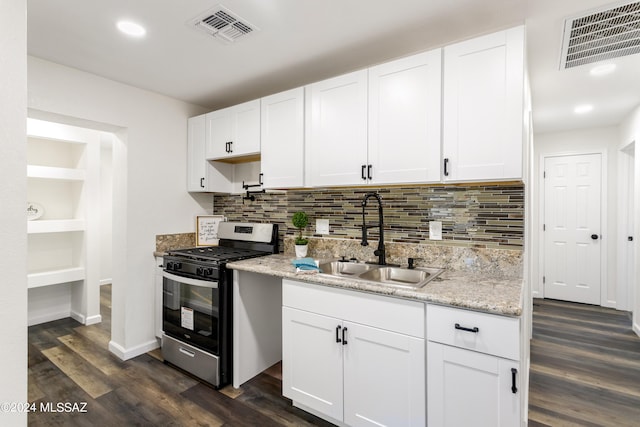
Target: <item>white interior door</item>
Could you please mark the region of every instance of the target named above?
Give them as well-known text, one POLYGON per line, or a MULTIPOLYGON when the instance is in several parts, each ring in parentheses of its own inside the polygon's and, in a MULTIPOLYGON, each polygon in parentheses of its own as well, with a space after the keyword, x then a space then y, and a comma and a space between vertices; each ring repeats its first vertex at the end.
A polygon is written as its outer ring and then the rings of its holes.
POLYGON ((601 252, 602 248, 601 235, 601 154, 587 154, 581 155, 550 157, 545 158, 544 212, 544 297, 549 298, 599 305, 601 301, 601 252))

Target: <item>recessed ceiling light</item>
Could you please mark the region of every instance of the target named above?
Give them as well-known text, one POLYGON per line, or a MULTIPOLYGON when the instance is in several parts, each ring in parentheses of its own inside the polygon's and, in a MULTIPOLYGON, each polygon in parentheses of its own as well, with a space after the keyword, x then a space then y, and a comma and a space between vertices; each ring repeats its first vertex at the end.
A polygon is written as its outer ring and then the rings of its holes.
POLYGON ((130 36, 135 37, 143 37, 146 33, 146 29, 139 24, 131 21, 126 21, 119 21, 116 25, 119 30, 124 33, 130 36))
POLYGON ((593 76, 601 76, 612 73, 616 68, 616 64, 612 63, 611 63, 599 65, 590 70, 590 74, 593 76))
POLYGON ((577 114, 584 114, 589 112, 593 110, 593 105, 589 104, 582 104, 584 105, 579 105, 574 108, 574 113, 577 114))

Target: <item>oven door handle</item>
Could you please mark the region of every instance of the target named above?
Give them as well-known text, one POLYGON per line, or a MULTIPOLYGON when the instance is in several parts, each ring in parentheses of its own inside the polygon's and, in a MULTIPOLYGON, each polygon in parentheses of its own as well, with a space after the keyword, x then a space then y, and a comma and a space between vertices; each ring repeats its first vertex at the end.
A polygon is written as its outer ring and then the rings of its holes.
POLYGON ((173 274, 163 270, 163 277, 176 282, 185 284, 193 286, 196 286, 208 288, 214 288, 214 289, 218 288, 218 281, 209 281, 190 278, 173 274))

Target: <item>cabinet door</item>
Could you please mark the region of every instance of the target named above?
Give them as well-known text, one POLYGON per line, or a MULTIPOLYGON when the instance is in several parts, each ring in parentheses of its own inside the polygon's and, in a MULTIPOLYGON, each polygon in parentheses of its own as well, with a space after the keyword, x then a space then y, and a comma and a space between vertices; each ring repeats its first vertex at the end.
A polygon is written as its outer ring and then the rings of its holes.
POLYGON ((304 181, 304 88, 299 88, 266 97, 261 100, 261 171, 263 175, 263 188, 284 188, 303 187, 304 181))
POLYGON ((335 185, 354 185, 366 182, 365 172, 367 160, 367 70, 361 70, 310 85, 310 103, 311 113, 310 128, 307 140, 306 164, 310 169, 310 186, 335 185))
POLYGON ((254 100, 231 107, 232 115, 232 125, 233 133, 229 150, 228 156, 231 157, 251 155, 256 155, 260 153, 260 100, 254 100))
POLYGON ((228 157, 229 143, 231 143, 233 138, 232 108, 227 108, 206 114, 206 130, 207 134, 206 145, 206 159, 218 159, 228 157))
POLYGON ((429 341, 427 345, 428 409, 428 425, 433 426, 474 426, 481 427, 520 426, 520 381, 517 362, 468 350, 461 349, 429 341), (516 369, 515 378, 516 392, 511 391, 514 384, 512 369, 516 369))
POLYGON ((188 118, 187 174, 187 191, 192 192, 216 192, 227 193, 232 191, 233 177, 233 170, 232 165, 218 162, 211 162, 206 160, 205 155, 205 149, 208 138, 207 125, 207 118, 209 114, 188 118))
POLYGON ((436 182, 440 181, 441 78, 441 50, 437 49, 373 67, 369 71, 369 114, 368 157, 371 168, 371 183, 380 184, 436 182))
POLYGON ((206 122, 205 115, 194 117, 188 119, 187 173, 187 191, 192 192, 201 192, 206 191, 206 163, 205 156, 206 134, 206 122))
POLYGON ((522 26, 445 47, 444 52, 444 83, 443 158, 446 163, 443 173, 445 181, 522 179, 524 60, 524 31, 522 26))
POLYGON ((346 344, 344 348, 344 421, 349 426, 424 426, 426 418, 425 377, 425 340, 349 322, 344 322, 346 344))
POLYGON ((341 321, 337 319, 283 306, 283 395, 299 403, 328 416, 336 420, 343 420, 343 400, 342 364, 343 346, 341 342, 337 342, 337 338, 341 338, 341 321))

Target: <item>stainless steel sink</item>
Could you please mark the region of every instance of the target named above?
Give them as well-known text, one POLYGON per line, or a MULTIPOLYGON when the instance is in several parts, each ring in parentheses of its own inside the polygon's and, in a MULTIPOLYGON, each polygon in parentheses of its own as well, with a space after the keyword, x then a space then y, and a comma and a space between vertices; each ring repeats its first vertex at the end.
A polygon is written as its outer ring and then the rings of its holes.
POLYGON ((413 269, 348 262, 333 261, 324 263, 319 266, 321 273, 333 276, 342 277, 365 281, 369 283, 415 289, 421 288, 445 270, 441 269, 424 267, 418 267, 413 269))
POLYGON ((323 273, 336 276, 348 276, 350 277, 357 276, 369 270, 375 266, 367 264, 359 263, 335 261, 324 263, 319 265, 320 272, 323 273))

